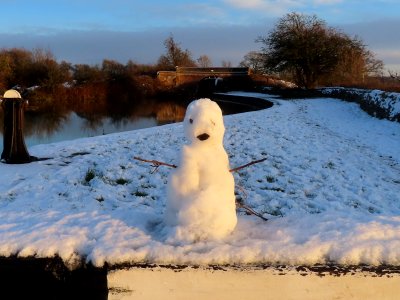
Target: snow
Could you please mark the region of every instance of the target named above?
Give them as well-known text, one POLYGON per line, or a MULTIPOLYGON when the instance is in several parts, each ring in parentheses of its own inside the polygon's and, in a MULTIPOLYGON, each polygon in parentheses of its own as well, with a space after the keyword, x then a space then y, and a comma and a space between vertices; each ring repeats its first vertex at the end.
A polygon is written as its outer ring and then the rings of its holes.
POLYGON ((384 114, 380 113, 380 117, 383 117, 393 121, 400 121, 400 93, 392 92, 388 92, 380 90, 369 90, 353 88, 332 87, 328 88, 322 88, 320 89, 323 94, 328 95, 342 94, 342 96, 349 95, 361 104, 366 105, 371 105, 385 112, 384 114))
POLYGON ((236 225, 237 221, 234 189, 235 185, 233 176, 230 172, 228 156, 223 145, 223 139, 225 130, 222 112, 218 104, 208 99, 204 98, 191 102, 187 109, 183 123, 186 138, 188 142, 182 148, 178 168, 172 171, 168 181, 165 220, 165 224, 170 227, 169 241, 176 239, 189 241, 193 241, 223 238, 232 232, 236 225))
MULTIPOLYGON (((151 175, 153 168, 148 164, 134 160, 134 155, 179 165, 179 150, 185 142, 182 123, 134 131, 31 147, 29 151, 31 155, 49 159, 28 164, 14 165, 0 164, 0 256, 47 257, 58 255, 72 268, 78 266, 81 258, 96 265, 140 262, 186 264, 267 264, 310 265, 318 263, 365 264, 377 265, 382 264, 400 265, 400 150, 400 124, 370 117, 354 103, 322 99, 285 101, 273 98, 275 104, 271 109, 224 117, 225 131, 224 144, 231 166, 235 167, 263 157, 268 160, 234 173, 237 192, 246 205, 263 214, 269 221, 238 211, 238 222, 234 231, 221 240, 171 241, 164 234, 163 218, 165 209, 168 179, 173 169, 161 166, 151 175)), ((269 99, 274 97, 262 94, 246 94, 269 99)))
POLYGON ((389 111, 389 117, 394 118, 395 116, 400 114, 400 93, 388 92, 383 91, 379 90, 374 90, 367 94, 367 96, 369 101, 376 103, 379 103, 381 107, 383 107, 389 111))

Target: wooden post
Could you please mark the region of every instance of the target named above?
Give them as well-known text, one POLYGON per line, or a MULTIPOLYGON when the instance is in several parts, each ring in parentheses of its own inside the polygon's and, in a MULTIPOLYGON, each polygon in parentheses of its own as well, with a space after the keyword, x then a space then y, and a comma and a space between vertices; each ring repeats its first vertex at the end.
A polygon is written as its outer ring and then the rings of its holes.
POLYGON ((23 110, 27 102, 21 98, 21 96, 17 90, 7 90, 4 94, 1 104, 4 112, 3 148, 3 151, 1 155, 1 159, 10 164, 15 164, 28 163, 32 161, 25 144, 23 133, 23 129, 24 117, 23 110))

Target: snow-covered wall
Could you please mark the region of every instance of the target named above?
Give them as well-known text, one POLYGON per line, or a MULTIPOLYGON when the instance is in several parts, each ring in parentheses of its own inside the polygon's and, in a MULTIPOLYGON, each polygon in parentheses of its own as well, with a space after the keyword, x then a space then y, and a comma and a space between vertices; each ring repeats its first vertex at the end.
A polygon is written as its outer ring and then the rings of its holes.
POLYGON ((352 88, 333 87, 335 88, 324 88, 320 90, 323 94, 342 99, 347 101, 356 102, 360 105, 360 107, 371 115, 383 119, 388 119, 388 120, 400 122, 400 93, 382 91, 380 90, 350 89, 352 88))

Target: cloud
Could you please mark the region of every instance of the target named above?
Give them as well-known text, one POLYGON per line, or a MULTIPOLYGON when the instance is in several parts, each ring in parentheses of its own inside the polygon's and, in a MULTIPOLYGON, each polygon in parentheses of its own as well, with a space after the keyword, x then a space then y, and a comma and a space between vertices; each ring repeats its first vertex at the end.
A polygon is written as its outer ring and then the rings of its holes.
POLYGON ((321 5, 331 5, 341 3, 344 1, 342 0, 313 0, 314 4, 321 5))
POLYGON ((345 32, 351 35, 356 35, 362 38, 366 45, 371 48, 379 49, 383 49, 400 48, 400 31, 397 29, 400 28, 400 19, 381 19, 379 20, 360 22, 355 23, 339 25, 345 32))
POLYGON ((385 69, 390 70, 396 71, 400 73, 400 50, 396 49, 375 49, 374 51, 380 59, 384 60, 385 64, 385 69))
POLYGON ((381 19, 379 20, 361 22, 350 24, 346 24, 341 26, 344 32, 351 35, 355 35, 361 38, 367 48, 375 53, 377 58, 383 61, 386 69, 391 69, 400 70, 400 31, 397 29, 400 28, 400 19, 381 19))
POLYGON ((266 5, 267 5, 266 1, 260 0, 226 0, 224 2, 237 8, 238 8, 257 9, 266 5))
POLYGON ((165 52, 163 41, 172 33, 176 41, 180 43, 181 47, 190 51, 195 59, 204 54, 210 57, 215 66, 219 66, 223 60, 231 62, 234 67, 241 61, 246 53, 252 50, 257 50, 261 47, 254 41, 259 35, 266 34, 267 30, 264 26, 209 26, 198 28, 189 27, 183 28, 154 29, 138 32, 122 32, 101 30, 95 31, 62 31, 48 35, 20 34, 0 34, 3 48, 22 47, 28 49, 41 48, 50 50, 59 61, 65 60, 74 64, 82 63, 93 64, 100 64, 103 59, 112 59, 124 63, 130 60, 140 63, 151 64, 155 63, 161 54, 165 52))
POLYGON ((288 0, 229 0, 224 0, 224 3, 233 8, 239 9, 245 9, 254 11, 258 11, 260 13, 264 13, 268 12, 269 14, 280 15, 290 11, 298 7, 302 6, 304 1, 288 0))
POLYGON ((337 4, 343 2, 343 0, 224 0, 225 3, 235 8, 242 9, 270 11, 276 12, 289 11, 302 7, 303 8, 309 7, 311 5, 332 5, 337 4))
POLYGON ((379 52, 386 57, 395 60, 397 60, 397 62, 400 62, 400 50, 398 49, 378 49, 379 52))

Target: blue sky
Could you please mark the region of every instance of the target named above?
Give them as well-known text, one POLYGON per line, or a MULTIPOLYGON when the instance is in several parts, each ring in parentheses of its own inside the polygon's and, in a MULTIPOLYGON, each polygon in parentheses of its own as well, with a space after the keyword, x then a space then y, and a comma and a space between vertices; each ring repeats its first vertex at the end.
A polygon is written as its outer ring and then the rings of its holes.
POLYGON ((224 60, 237 64, 248 51, 259 49, 261 45, 254 42, 259 35, 266 35, 279 18, 290 12, 297 12, 316 15, 327 22, 329 26, 336 27, 351 35, 358 35, 377 56, 384 61, 388 69, 400 69, 400 19, 400 0, 361 1, 327 0, 217 0, 213 1, 153 0, 144 1, 126 0, 0 0, 0 48, 10 47, 43 48, 51 50, 57 59, 78 63, 99 63, 105 58, 114 59, 125 63, 129 59, 144 63, 154 63, 163 52, 163 41, 172 33, 182 47, 190 50, 195 58, 203 54, 208 55, 216 66, 224 60))

